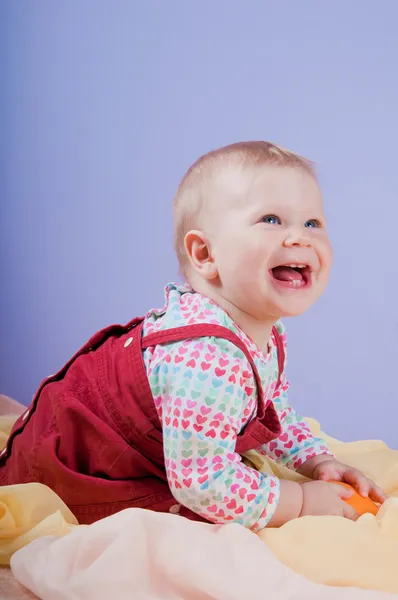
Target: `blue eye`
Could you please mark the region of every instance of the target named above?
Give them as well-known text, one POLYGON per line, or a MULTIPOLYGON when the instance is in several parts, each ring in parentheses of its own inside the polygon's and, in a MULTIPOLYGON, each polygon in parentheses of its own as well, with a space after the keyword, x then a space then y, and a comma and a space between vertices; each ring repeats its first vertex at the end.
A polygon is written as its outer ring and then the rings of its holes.
POLYGON ((316 219, 310 219, 312 220, 308 220, 305 224, 305 227, 310 228, 319 228, 321 227, 321 223, 316 219))
POLYGON ((264 223, 273 225, 277 224, 281 224, 281 222, 279 218, 277 216, 273 215, 266 215, 260 220, 264 223))

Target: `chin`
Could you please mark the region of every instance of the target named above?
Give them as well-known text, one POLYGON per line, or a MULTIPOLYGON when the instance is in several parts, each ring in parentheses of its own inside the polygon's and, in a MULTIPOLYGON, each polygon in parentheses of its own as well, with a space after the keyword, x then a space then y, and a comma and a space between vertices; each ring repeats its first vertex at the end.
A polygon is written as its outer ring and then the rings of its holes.
POLYGON ((315 288, 300 291, 300 290, 289 292, 280 296, 279 295, 274 298, 274 302, 272 302, 272 314, 279 314, 280 318, 295 317, 302 315, 308 311, 311 308, 321 295, 323 290, 319 285, 316 290, 315 288))
POLYGON ((280 318, 286 318, 297 317, 302 315, 309 310, 310 307, 306 307, 301 309, 291 310, 290 311, 286 310, 281 314, 280 318))
POLYGON ((282 303, 274 308, 273 313, 279 314, 279 318, 283 318, 296 317, 301 315, 307 312, 312 306, 315 302, 302 302, 294 301, 296 302, 286 303, 282 304, 282 303))

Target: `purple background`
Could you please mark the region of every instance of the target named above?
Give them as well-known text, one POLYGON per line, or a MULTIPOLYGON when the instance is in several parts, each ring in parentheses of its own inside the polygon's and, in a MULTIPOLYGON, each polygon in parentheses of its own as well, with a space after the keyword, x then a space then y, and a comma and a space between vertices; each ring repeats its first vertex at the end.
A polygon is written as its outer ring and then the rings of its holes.
POLYGON ((177 277, 172 245, 171 201, 176 187, 186 168, 198 155, 214 147, 242 139, 272 139, 318 162, 335 250, 335 264, 327 294, 306 316, 287 322, 290 335, 289 372, 292 383, 291 401, 302 412, 319 418, 329 432, 344 439, 380 437, 397 448, 398 397, 396 381, 398 351, 397 282, 397 194, 398 80, 397 2, 352 0, 299 2, 186 0, 153 1, 49 0, 17 0, 0 3, 1 77, 0 108, 1 220, 0 251, 1 266, 0 391, 27 403, 42 378, 55 371, 95 330, 112 322, 121 322, 162 303, 163 284, 177 277))

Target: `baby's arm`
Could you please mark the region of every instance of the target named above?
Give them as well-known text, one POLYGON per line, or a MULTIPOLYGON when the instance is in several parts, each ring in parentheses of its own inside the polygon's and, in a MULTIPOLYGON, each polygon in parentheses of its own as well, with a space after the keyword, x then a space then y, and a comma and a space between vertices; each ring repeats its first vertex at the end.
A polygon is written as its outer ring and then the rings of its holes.
MULTIPOLYGON (((260 451, 274 458, 277 462, 297 471, 305 477, 312 478, 322 462, 326 463, 333 461, 333 456, 323 439, 313 436, 307 425, 293 408, 288 404, 287 397, 288 383, 283 375, 280 394, 274 400, 274 405, 277 410, 282 426, 282 433, 278 439, 264 445, 260 451)), ((350 491, 340 486, 321 481, 312 481, 302 484, 280 480, 280 496, 278 505, 268 526, 279 527, 296 516, 317 515, 332 515, 355 519, 357 516, 354 509, 344 501, 351 495, 350 491), (295 515, 297 503, 300 504, 299 514, 295 515), (291 504, 294 497, 294 505, 291 504)))
POLYGON ((282 322, 277 322, 277 328, 283 344, 285 359, 281 376, 281 384, 279 390, 274 394, 273 402, 282 426, 282 432, 278 439, 272 441, 262 447, 262 451, 279 463, 306 476, 311 477, 316 466, 321 462, 330 458, 332 454, 323 439, 313 436, 308 426, 297 412, 290 405, 288 399, 289 385, 285 374, 287 353, 286 332, 282 322))
MULTIPOLYGON (((177 501, 208 520, 219 523, 236 522, 256 531, 265 527, 273 517, 279 502, 281 485, 278 478, 262 474, 243 464, 241 456, 235 452, 237 435, 252 416, 256 406, 256 398, 247 396, 239 380, 249 368, 247 361, 234 345, 225 340, 207 338, 205 342, 192 340, 169 345, 167 361, 163 358, 157 366, 153 363, 148 374, 152 389, 159 392, 155 399, 163 425, 165 461, 168 480, 172 492, 177 501)), ((302 496, 300 485, 285 481, 282 486, 292 488, 286 496, 290 496, 289 506, 282 507, 275 519, 284 521, 298 516, 301 510, 302 496)))
POLYGON ((333 455, 327 446, 326 442, 321 438, 313 436, 308 426, 303 420, 301 416, 291 407, 288 401, 288 390, 289 386, 285 375, 283 374, 281 378, 281 385, 280 389, 273 398, 273 402, 278 414, 282 427, 282 432, 278 439, 272 441, 266 444, 262 448, 262 452, 271 457, 277 462, 293 470, 296 470, 306 476, 311 477, 313 469, 322 461, 328 459, 333 455))

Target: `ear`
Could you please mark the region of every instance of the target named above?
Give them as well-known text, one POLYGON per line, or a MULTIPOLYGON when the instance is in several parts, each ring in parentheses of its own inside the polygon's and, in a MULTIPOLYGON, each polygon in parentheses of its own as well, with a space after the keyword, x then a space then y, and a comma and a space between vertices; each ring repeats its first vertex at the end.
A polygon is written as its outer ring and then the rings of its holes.
POLYGON ((184 242, 186 252, 191 264, 197 273, 207 280, 215 279, 218 275, 218 270, 212 255, 210 240, 207 237, 201 230, 191 230, 185 235, 184 242))

